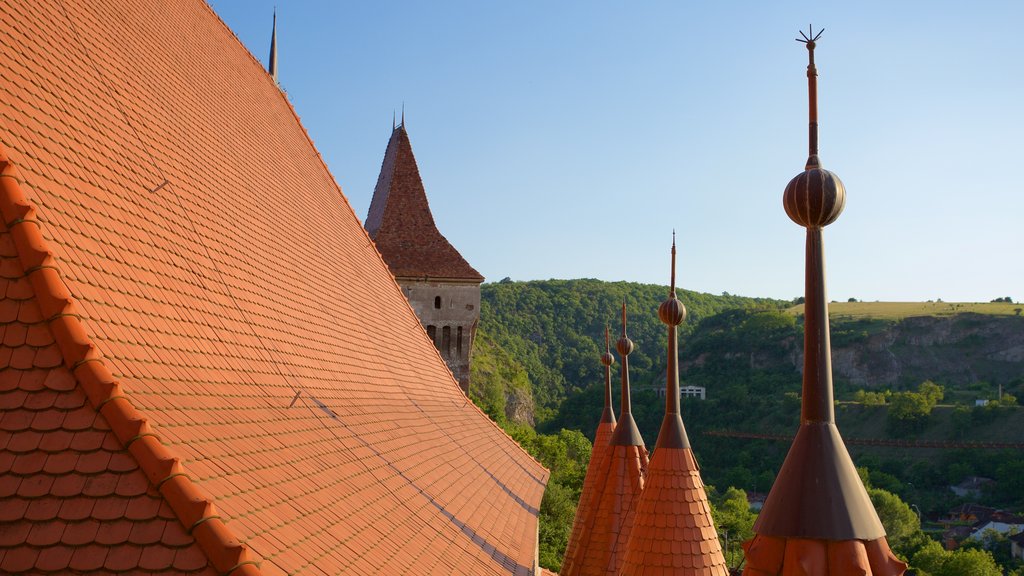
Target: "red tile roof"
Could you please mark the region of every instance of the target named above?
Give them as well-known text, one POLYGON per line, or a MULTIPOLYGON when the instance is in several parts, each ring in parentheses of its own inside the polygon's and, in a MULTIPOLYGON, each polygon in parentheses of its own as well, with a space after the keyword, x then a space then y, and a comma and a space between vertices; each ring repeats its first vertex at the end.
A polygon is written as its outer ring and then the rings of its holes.
POLYGON ((438 230, 432 216, 407 132, 403 124, 394 129, 388 144, 368 214, 365 226, 392 273, 399 278, 428 278, 482 282, 485 278, 472 267, 438 230))
POLYGON ((641 576, 650 572, 666 575, 728 576, 728 572, 699 470, 690 448, 657 447, 654 451, 644 484, 644 489, 636 506, 636 514, 621 571, 621 576, 641 576))
MULTIPOLYGON (((2 365, 0 376, 0 573, 11 574, 31 571, 45 573, 113 571, 135 568, 173 573, 217 574, 194 539, 178 520, 170 505, 151 485, 137 461, 117 437, 106 417, 87 402, 85 392, 65 363, 53 331, 40 307, 30 276, 26 276, 11 234, 5 224, 0 223, 0 321, 2 365)), ((27 228, 32 224, 15 224, 16 228, 27 228)), ((68 323, 72 317, 52 321, 68 323)))
POLYGON ((283 96, 264 71, 203 2, 130 0, 41 2, 0 1, 0 136, 5 149, 0 205, 10 238, 2 260, 6 289, 0 298, 4 367, 0 372, 0 571, 89 569, 202 571, 208 567, 231 575, 293 572, 529 574, 535 563, 538 508, 548 473, 464 398, 283 96))

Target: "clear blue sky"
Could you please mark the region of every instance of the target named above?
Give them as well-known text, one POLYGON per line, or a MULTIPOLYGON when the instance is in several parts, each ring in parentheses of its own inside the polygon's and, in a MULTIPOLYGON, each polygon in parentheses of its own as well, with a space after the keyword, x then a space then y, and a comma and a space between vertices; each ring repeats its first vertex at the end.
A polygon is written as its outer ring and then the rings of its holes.
MULTIPOLYGON (((671 229, 679 235, 681 285, 706 292, 792 298, 803 293, 803 230, 788 220, 781 205, 782 190, 806 161, 806 50, 792 39, 810 23, 826 29, 818 49, 821 161, 841 177, 849 192, 845 213, 825 231, 830 299, 986 301, 1003 296, 1024 299, 1024 128, 1024 2, 677 2, 548 1, 324 2, 278 4, 279 77, 298 113, 360 219, 365 219, 395 111, 405 102, 407 125, 436 221, 442 232, 489 281, 585 277, 667 284, 671 229)), ((260 61, 267 62, 273 0, 215 0, 212 6, 260 61)))

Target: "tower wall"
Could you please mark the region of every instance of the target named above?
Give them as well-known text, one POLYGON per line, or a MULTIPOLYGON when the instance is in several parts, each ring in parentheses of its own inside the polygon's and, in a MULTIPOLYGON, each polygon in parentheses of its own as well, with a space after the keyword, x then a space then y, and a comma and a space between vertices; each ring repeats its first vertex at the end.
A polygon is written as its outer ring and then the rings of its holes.
POLYGON ((420 280, 397 278, 398 282, 424 327, 462 389, 468 395, 470 380, 470 360, 476 328, 479 320, 481 295, 479 284, 420 280))

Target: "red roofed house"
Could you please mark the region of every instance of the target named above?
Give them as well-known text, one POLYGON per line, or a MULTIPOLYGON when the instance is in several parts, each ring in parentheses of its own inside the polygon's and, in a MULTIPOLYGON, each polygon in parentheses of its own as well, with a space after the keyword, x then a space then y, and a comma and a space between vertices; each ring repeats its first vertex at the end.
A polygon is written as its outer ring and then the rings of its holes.
POLYGON ((402 115, 402 124, 394 128, 388 144, 365 224, 367 230, 438 350, 467 396, 470 383, 470 356, 480 311, 480 284, 484 279, 459 253, 438 230, 433 219, 402 115))
POLYGON ((403 574, 537 574, 537 512, 548 474, 465 398, 275 82, 202 0, 0 0, 0 497, 0 573, 144 572, 242 575, 300 573, 403 574))

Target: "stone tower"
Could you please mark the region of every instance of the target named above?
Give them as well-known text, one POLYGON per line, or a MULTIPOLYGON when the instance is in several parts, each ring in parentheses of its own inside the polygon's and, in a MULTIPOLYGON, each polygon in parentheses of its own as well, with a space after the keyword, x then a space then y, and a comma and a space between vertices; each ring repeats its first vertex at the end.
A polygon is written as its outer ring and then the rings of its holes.
POLYGON ((366 229, 432 340, 465 393, 469 391, 471 350, 479 317, 480 301, 480 285, 484 278, 461 255, 438 230, 433 219, 403 119, 403 123, 394 128, 388 144, 365 224, 366 229))

